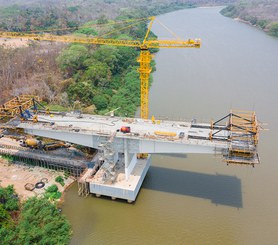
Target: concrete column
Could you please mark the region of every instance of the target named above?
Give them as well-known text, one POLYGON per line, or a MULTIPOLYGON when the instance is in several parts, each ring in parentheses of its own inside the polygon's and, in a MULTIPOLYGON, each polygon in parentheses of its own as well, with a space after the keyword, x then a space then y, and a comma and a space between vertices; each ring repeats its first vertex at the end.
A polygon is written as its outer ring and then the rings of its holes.
POLYGON ((113 159, 115 163, 119 160, 119 154, 120 153, 116 152, 114 154, 114 159, 113 159))
POLYGON ((125 137, 124 139, 124 153, 125 169, 125 179, 128 180, 129 178, 128 168, 129 162, 128 147, 127 143, 127 139, 125 137))

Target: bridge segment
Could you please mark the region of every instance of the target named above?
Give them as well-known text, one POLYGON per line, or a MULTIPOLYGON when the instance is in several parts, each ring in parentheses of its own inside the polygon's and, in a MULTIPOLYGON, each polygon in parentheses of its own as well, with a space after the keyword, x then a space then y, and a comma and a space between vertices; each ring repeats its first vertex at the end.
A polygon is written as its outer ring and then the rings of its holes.
POLYGON ((55 139, 69 142, 93 148, 100 150, 98 162, 102 171, 102 176, 93 178, 87 175, 85 182, 89 183, 91 192, 100 195, 123 198, 130 201, 134 201, 149 167, 150 163, 150 156, 146 159, 137 159, 138 154, 143 153, 153 154, 174 153, 186 154, 193 153, 219 154, 223 156, 227 162, 232 163, 254 164, 259 162, 256 150, 256 133, 253 132, 257 125, 248 117, 243 118, 237 114, 232 113, 214 123, 198 123, 194 120, 190 122, 182 121, 150 120, 135 118, 125 118, 68 113, 66 114, 40 114, 36 116, 38 122, 24 121, 17 126, 24 129, 26 133, 55 139), (118 175, 122 175, 120 182, 118 175), (224 124, 219 124, 226 120, 224 124), (129 189, 131 185, 133 189, 129 189))

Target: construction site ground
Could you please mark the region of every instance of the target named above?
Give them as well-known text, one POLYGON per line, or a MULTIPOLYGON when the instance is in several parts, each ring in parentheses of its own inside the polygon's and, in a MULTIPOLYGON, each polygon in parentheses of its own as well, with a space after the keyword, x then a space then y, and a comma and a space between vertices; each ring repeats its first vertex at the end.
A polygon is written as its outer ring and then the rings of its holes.
POLYGON ((63 187, 60 183, 55 182, 55 178, 59 176, 64 177, 64 173, 40 167, 35 166, 31 166, 18 162, 14 162, 12 163, 4 159, 0 155, 0 186, 5 187, 9 185, 14 185, 15 190, 19 196, 20 200, 24 200, 30 197, 41 195, 45 192, 46 188, 54 184, 58 185, 59 191, 63 193, 68 186, 76 180, 72 176, 64 180, 65 184, 63 187), (44 187, 40 189, 35 189, 31 191, 25 189, 25 184, 30 183, 34 185, 38 182, 45 177, 48 180, 44 187))
MULTIPOLYGON (((44 193, 47 188, 53 184, 56 184, 59 189, 59 191, 63 193, 68 186, 72 184, 75 180, 75 178, 70 176, 66 179, 64 178, 65 185, 63 186, 55 181, 56 177, 60 176, 65 177, 64 171, 54 170, 37 166, 30 165, 17 161, 11 161, 11 159, 5 157, 0 155, 0 186, 5 187, 9 185, 14 185, 14 187, 21 200, 24 200, 30 197, 41 195, 44 193), (39 189, 35 188, 34 190, 30 191, 25 189, 25 185, 28 183, 35 185, 36 183, 41 181, 43 179, 47 179, 47 182, 43 188, 39 189)), ((7 151, 16 152, 23 152, 27 154, 37 154, 41 155, 44 159, 61 159, 64 161, 69 161, 74 162, 78 165, 86 164, 89 160, 85 154, 79 150, 73 147, 56 149, 56 150, 44 152, 38 150, 20 146, 19 140, 13 139, 13 137, 7 136, 0 138, 0 143, 1 147, 8 147, 7 151)))

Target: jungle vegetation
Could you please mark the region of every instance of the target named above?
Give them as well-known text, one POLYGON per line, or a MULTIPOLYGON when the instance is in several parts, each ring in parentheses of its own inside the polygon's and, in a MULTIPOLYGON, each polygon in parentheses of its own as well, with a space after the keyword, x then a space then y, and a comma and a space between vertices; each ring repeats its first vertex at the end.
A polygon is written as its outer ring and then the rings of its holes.
POLYGON ((26 201, 20 204, 18 197, 12 185, 5 188, 0 187, 0 230, 1 244, 5 245, 38 244, 68 244, 71 236, 71 228, 68 221, 66 219, 61 213, 55 204, 49 201, 49 199, 45 197, 40 198, 36 197, 30 198, 26 201))
POLYGON ((278 37, 278 2, 275 0, 252 0, 248 1, 246 0, 244 1, 239 1, 238 3, 230 5, 223 9, 221 12, 224 16, 235 18, 238 18, 260 28, 266 32, 270 35, 278 37))
MULTIPOLYGON (((116 108, 121 108, 116 113, 123 115, 133 116, 140 100, 139 95, 139 76, 136 71, 138 67, 136 60, 139 53, 137 49, 74 44, 68 45, 59 43, 29 42, 27 46, 15 48, 8 47, 4 40, 0 46, 0 83, 2 88, 0 104, 21 93, 34 94, 41 96, 51 107, 63 110, 75 108, 76 102, 80 102, 81 106, 91 108, 85 112, 103 113, 116 108)), ((140 1, 118 0, 74 0, 70 1, 17 0, 6 1, 0 0, 0 29, 11 31, 26 31, 58 29, 54 34, 64 34, 89 35, 95 36, 101 34, 99 30, 89 25, 96 23, 104 24, 110 20, 123 20, 160 14, 179 9, 235 1, 231 0, 194 0, 190 1, 186 0, 144 0, 140 1), (61 28, 74 28, 73 31, 67 30, 62 32, 61 28)), ((146 23, 108 37, 115 38, 142 39, 145 35, 146 23)), ((119 28, 115 24, 114 28, 119 28)))

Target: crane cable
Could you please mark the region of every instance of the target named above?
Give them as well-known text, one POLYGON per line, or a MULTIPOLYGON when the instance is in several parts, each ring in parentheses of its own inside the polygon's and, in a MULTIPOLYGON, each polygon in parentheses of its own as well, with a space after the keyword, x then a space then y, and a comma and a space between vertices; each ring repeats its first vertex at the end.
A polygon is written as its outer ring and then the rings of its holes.
POLYGON ((176 38, 180 41, 181 41, 181 38, 173 31, 165 25, 160 21, 157 19, 155 20, 170 33, 176 38))
POLYGON ((119 31, 127 29, 144 21, 146 20, 142 20, 140 21, 139 21, 135 23, 129 25, 118 29, 112 31, 104 34, 99 37, 103 37, 119 31))
POLYGON ((114 21, 109 23, 99 24, 93 24, 81 26, 70 27, 66 28, 61 28, 49 29, 39 30, 25 31, 25 33, 29 33, 44 32, 60 31, 67 30, 74 30, 79 29, 92 27, 97 26, 106 26, 118 24, 130 23, 131 22, 140 21, 138 22, 149 20, 149 17, 144 17, 146 18, 141 18, 128 20, 122 21, 114 21))

